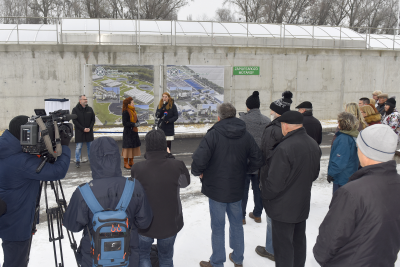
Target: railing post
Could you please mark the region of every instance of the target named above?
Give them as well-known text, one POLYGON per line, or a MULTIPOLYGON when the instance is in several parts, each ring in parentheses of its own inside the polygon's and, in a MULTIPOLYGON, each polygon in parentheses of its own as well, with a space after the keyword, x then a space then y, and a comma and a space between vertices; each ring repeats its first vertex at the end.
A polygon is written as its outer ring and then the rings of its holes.
POLYGON ((248 40, 249 36, 249 24, 247 21, 247 48, 249 45, 249 38, 248 40))
POLYGON ((173 22, 171 19, 171 47, 173 44, 173 22))
POLYGON ((312 48, 314 48, 314 38, 315 40, 314 35, 314 27, 315 27, 313 24, 312 29, 312 48))
POLYGON ((56 21, 56 30, 57 42, 57 46, 59 43, 58 32, 58 28, 59 18, 59 16, 56 21))
POLYGON ((176 47, 176 42, 177 44, 176 39, 176 28, 177 30, 176 23, 176 19, 174 25, 175 23, 175 30, 174 28, 175 36, 175 45, 176 47))
POLYGON ((283 46, 282 46, 284 49, 285 45, 285 23, 283 26, 283 46))
POLYGON ((341 40, 342 34, 342 28, 340 25, 340 30, 339 28, 340 32, 339 46, 340 49, 342 45, 342 38, 341 40))
POLYGON ((101 38, 100 25, 100 18, 98 19, 99 33, 99 46, 101 43, 101 38))
POLYGON ((211 46, 213 46, 213 22, 211 22, 211 46))
POLYGON ((395 50, 395 37, 396 35, 394 31, 393 38, 393 50, 395 50))
POLYGON ((17 31, 17 42, 19 45, 19 33, 18 20, 17 22, 17 27, 16 25, 17 31))

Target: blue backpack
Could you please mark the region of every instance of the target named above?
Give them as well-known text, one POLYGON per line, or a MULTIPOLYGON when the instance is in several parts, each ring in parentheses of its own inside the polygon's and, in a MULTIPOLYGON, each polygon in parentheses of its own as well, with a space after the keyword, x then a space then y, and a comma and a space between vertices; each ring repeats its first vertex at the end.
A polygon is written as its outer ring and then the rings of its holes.
POLYGON ((126 181, 123 193, 115 210, 104 210, 97 200, 92 191, 87 183, 79 187, 79 189, 86 203, 93 214, 92 224, 93 228, 91 232, 87 225, 90 241, 91 239, 91 255, 93 259, 93 267, 102 266, 129 266, 130 245, 130 234, 128 217, 125 211, 131 200, 134 191, 135 181, 128 178, 126 181))

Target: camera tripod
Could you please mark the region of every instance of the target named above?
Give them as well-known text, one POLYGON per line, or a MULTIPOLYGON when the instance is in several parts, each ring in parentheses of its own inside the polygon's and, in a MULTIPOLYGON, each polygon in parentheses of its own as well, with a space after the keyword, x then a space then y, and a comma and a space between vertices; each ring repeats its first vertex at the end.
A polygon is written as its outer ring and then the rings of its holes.
MULTIPOLYGON (((29 262, 29 258, 30 254, 33 236, 37 232, 36 225, 39 219, 40 203, 42 189, 44 188, 47 219, 48 230, 49 234, 49 242, 53 243, 54 256, 55 262, 55 267, 64 267, 63 253, 61 240, 64 238, 63 232, 62 225, 63 216, 67 207, 67 202, 66 202, 60 179, 56 181, 41 181, 40 188, 36 202, 35 212, 34 219, 32 226, 32 234, 29 242, 29 246, 27 262, 29 262), (48 208, 47 187, 49 184, 55 196, 57 206, 53 208, 48 208), (58 263, 56 244, 57 240, 58 244, 60 256, 60 263, 58 263), (56 220, 56 225, 54 224, 54 220, 56 220)), ((74 237, 72 232, 66 230, 72 250, 73 250, 77 265, 79 267, 77 255, 77 245, 74 237)))

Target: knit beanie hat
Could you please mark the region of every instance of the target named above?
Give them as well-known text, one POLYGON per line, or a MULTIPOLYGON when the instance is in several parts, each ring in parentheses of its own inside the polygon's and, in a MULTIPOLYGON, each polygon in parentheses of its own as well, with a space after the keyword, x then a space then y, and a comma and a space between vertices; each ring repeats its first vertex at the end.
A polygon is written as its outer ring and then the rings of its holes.
POLYGON ((357 138, 357 146, 366 157, 373 160, 380 162, 386 162, 392 160, 394 156, 397 147, 398 137, 390 127, 386 125, 382 124, 376 124, 366 128, 360 132, 357 138))
POLYGON ((286 112, 290 110, 290 106, 292 102, 291 98, 292 100, 293 94, 289 91, 285 91, 282 95, 283 99, 279 99, 271 103, 270 108, 272 110, 277 113, 277 114, 282 115, 286 112))
POLYGON ((248 97, 246 101, 246 105, 248 109, 252 109, 256 108, 258 109, 260 108, 260 104, 259 93, 258 91, 254 91, 252 95, 248 97))
POLYGON ((20 140, 20 130, 21 126, 27 123, 29 118, 28 116, 21 115, 16 117, 15 117, 10 121, 9 126, 9 132, 19 140, 20 140))
POLYGON ((390 106, 394 108, 395 106, 396 108, 396 100, 393 98, 389 98, 385 103, 385 104, 390 106))
POLYGON ((164 131, 160 130, 152 130, 147 133, 145 137, 146 147, 146 152, 155 151, 167 151, 167 147, 165 134, 164 131))

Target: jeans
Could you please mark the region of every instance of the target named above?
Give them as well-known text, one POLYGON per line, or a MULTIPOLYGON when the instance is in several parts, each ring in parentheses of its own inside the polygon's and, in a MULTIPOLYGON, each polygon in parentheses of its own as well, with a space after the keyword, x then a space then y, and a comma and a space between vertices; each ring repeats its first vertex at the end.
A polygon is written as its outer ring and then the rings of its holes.
POLYGON ((341 187, 343 187, 341 185, 333 183, 333 194, 341 187))
POLYGON ((268 214, 267 217, 267 224, 266 241, 265 250, 269 253, 273 255, 274 255, 273 241, 272 238, 272 222, 271 218, 268 217, 268 214))
MULTIPOLYGON (((159 267, 174 267, 173 262, 174 246, 176 235, 168 238, 162 239, 157 239, 157 247, 158 251, 159 267)), ((146 237, 139 234, 139 252, 140 258, 139 267, 152 267, 150 257, 151 247, 153 243, 154 239, 152 238, 146 237)))
POLYGON ((248 195, 250 182, 251 182, 252 186, 254 202, 255 205, 253 211, 253 215, 256 217, 261 217, 263 207, 260 188, 259 187, 259 183, 258 174, 247 174, 246 177, 245 182, 244 195, 242 200, 242 204, 243 218, 247 217, 246 216, 246 208, 248 199, 248 195))
POLYGON ((272 220, 272 230, 273 238, 274 254, 276 267, 304 267, 306 260, 306 221, 298 223, 286 223, 272 220))
MULTIPOLYGON (((76 143, 75 158, 76 162, 80 162, 81 153, 81 149, 82 149, 83 144, 82 142, 80 143, 76 143)), ((90 150, 91 142, 86 142, 87 148, 87 152, 89 160, 90 162, 90 150)))
POLYGON ((23 267, 27 266, 28 255, 29 245, 30 240, 29 239, 25 241, 7 241, 3 240, 2 244, 4 256, 4 263, 3 267, 23 267))
POLYGON ((230 246, 233 250, 232 259, 236 264, 242 264, 244 257, 244 234, 242 222, 242 212, 241 201, 230 203, 222 203, 209 199, 209 204, 211 220, 212 238, 212 248, 213 252, 210 258, 210 261, 213 267, 223 267, 225 260, 226 262, 225 239, 225 213, 227 213, 230 225, 229 230, 229 238, 230 246))

